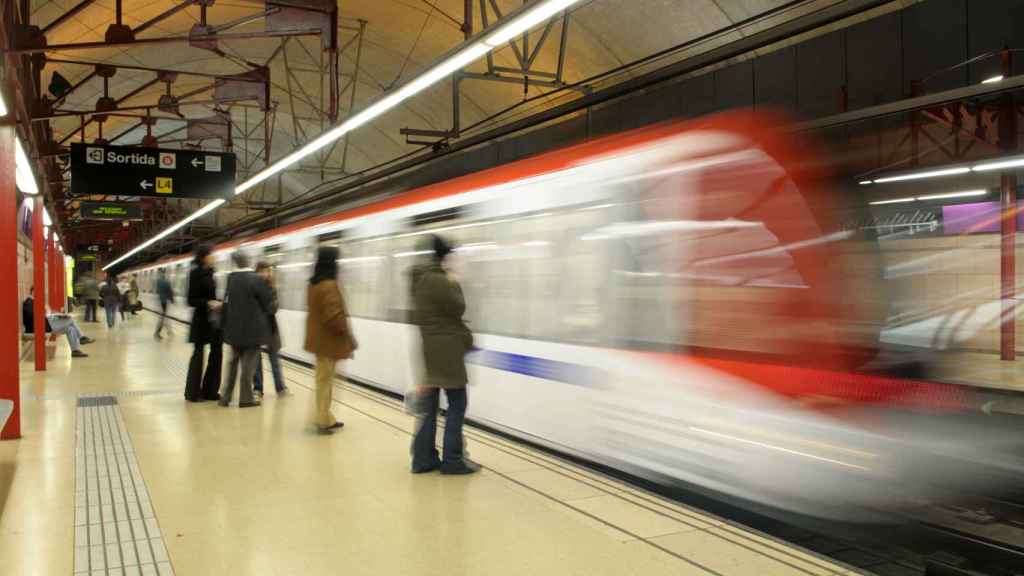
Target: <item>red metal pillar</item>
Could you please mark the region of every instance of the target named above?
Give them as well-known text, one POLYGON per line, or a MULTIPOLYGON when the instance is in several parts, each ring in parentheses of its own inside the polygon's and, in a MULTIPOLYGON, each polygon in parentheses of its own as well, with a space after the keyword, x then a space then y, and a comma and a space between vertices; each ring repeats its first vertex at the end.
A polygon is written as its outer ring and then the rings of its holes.
MULTIPOLYGON (((1011 169, 1001 174, 1001 206, 1002 210, 1001 229, 1001 308, 1000 356, 1002 360, 1015 361, 1016 303, 1015 242, 1017 228, 1017 179, 1015 170, 1011 169)), ((1011 154, 1016 152, 1018 147, 1017 138, 1016 111, 1012 94, 1007 94, 1002 97, 998 119, 999 148, 1003 151, 1011 154)), ((1002 55, 1004 75, 1009 76, 1011 65, 1011 53, 1007 50, 1002 55)))
POLYGON ((0 131, 0 253, 9 254, 7 258, 0 258, 0 277, 8 280, 0 282, 1 300, 6 300, 9 304, 0 306, 0 398, 14 401, 13 411, 0 433, 0 439, 15 439, 20 437, 20 396, 19 359, 20 307, 17 278, 18 274, 18 258, 9 256, 18 254, 17 199, 15 179, 15 134, 13 126, 1 126, 0 131))
POLYGON ((45 333, 45 311, 46 285, 45 262, 45 247, 43 225, 43 205, 41 196, 36 196, 32 214, 33 255, 34 341, 35 370, 40 371, 46 370, 45 333))
POLYGON ((47 273, 47 304, 50 310, 56 311, 57 307, 57 296, 58 290, 55 236, 54 230, 51 227, 46 237, 46 251, 47 273))

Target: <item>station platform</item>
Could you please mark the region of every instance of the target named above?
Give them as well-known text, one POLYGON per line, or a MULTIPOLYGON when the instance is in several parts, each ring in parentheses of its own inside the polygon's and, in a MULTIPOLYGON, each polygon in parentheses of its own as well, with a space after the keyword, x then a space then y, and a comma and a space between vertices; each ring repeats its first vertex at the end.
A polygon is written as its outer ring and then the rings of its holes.
POLYGON ((468 448, 485 469, 472 477, 409 474, 408 450, 412 421, 397 400, 338 380, 335 412, 347 427, 333 436, 314 435, 307 426, 313 405, 311 369, 285 362, 285 374, 293 395, 280 397, 268 393, 261 408, 244 410, 184 402, 182 391, 191 346, 184 342, 186 327, 176 324, 174 336, 158 342, 152 336, 156 317, 145 312, 109 330, 102 324, 80 324, 96 342, 84 348, 91 356, 72 360, 63 338, 47 372, 35 372, 30 362, 22 363, 23 439, 0 444, 0 573, 16 575, 141 574, 178 575, 461 574, 830 575, 858 573, 824 557, 494 435, 467 427, 468 448))

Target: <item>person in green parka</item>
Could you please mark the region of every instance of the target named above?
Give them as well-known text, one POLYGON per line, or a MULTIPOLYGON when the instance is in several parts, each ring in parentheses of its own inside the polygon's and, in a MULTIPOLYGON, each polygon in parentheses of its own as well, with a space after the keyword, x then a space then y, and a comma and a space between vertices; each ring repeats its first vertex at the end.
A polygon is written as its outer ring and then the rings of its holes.
POLYGON ((466 387, 468 380, 464 356, 473 348, 473 337, 463 318, 465 303, 460 285, 450 277, 444 267, 445 259, 452 251, 451 245, 440 236, 430 236, 427 240, 431 254, 430 262, 413 267, 411 271, 411 287, 413 307, 413 321, 418 326, 422 342, 424 381, 416 392, 419 415, 412 445, 412 472, 417 474, 438 470, 443 474, 470 474, 478 471, 481 467, 465 457, 462 431, 467 405, 466 387), (448 404, 442 452, 438 454, 435 444, 440 393, 444 389, 448 404))

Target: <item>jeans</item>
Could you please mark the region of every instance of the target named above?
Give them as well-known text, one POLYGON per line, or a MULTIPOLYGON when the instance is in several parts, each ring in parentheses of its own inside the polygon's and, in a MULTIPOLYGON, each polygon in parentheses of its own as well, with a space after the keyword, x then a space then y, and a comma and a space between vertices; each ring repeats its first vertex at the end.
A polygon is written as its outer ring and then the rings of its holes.
MULTIPOLYGON (((165 325, 165 321, 167 313, 168 302, 161 302, 160 304, 161 308, 155 333, 157 337, 161 336, 165 325)), ((168 332, 172 333, 170 326, 168 326, 168 332)))
POLYGON ((207 367, 205 373, 203 369, 205 344, 200 343, 194 344, 194 350, 190 361, 185 390, 185 398, 190 401, 209 400, 219 399, 218 392, 220 385, 222 366, 222 344, 219 339, 209 344, 210 350, 207 367))
POLYGON ((62 333, 66 335, 71 348, 74 352, 80 350, 80 341, 82 333, 76 322, 72 318, 64 316, 48 316, 47 319, 51 327, 53 333, 58 334, 62 333))
POLYGON ((115 324, 116 317, 117 311, 117 305, 107 304, 104 306, 108 328, 113 328, 115 324))
POLYGON ((316 403, 315 424, 322 429, 334 425, 337 421, 331 410, 333 395, 335 371, 337 363, 337 359, 317 355, 315 366, 315 389, 316 403))
POLYGON ((90 300, 86 300, 85 319, 86 322, 97 322, 97 300, 93 299, 88 299, 90 300))
POLYGON ((235 385, 238 380, 239 364, 241 364, 241 380, 239 384, 239 402, 244 405, 253 403, 253 387, 254 374, 258 366, 260 352, 257 346, 243 348, 232 345, 228 369, 228 373, 221 390, 221 404, 226 405, 231 403, 235 385))
POLYGON ((416 432, 412 444, 413 470, 420 470, 435 466, 439 462, 443 465, 457 465, 464 461, 463 427, 468 401, 467 390, 463 388, 444 389, 448 404, 446 414, 442 453, 440 457, 436 448, 437 415, 440 399, 440 389, 432 388, 424 392, 421 398, 423 413, 416 421, 416 432))
MULTIPOLYGON (((276 352, 268 350, 267 354, 270 364, 276 392, 280 393, 286 389, 282 372, 279 354, 276 352)), ((262 394, 263 392, 263 379, 262 356, 261 354, 254 380, 254 390, 262 394)))

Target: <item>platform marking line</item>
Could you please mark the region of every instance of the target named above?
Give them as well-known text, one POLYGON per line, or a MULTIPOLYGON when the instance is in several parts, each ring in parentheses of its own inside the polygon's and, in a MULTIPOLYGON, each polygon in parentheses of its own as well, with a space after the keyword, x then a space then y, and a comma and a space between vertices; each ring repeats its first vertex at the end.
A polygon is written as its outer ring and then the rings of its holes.
POLYGON ((77 399, 75 462, 75 510, 74 575, 161 576, 174 576, 173 571, 149 495, 116 397, 109 395, 82 395, 77 399))

